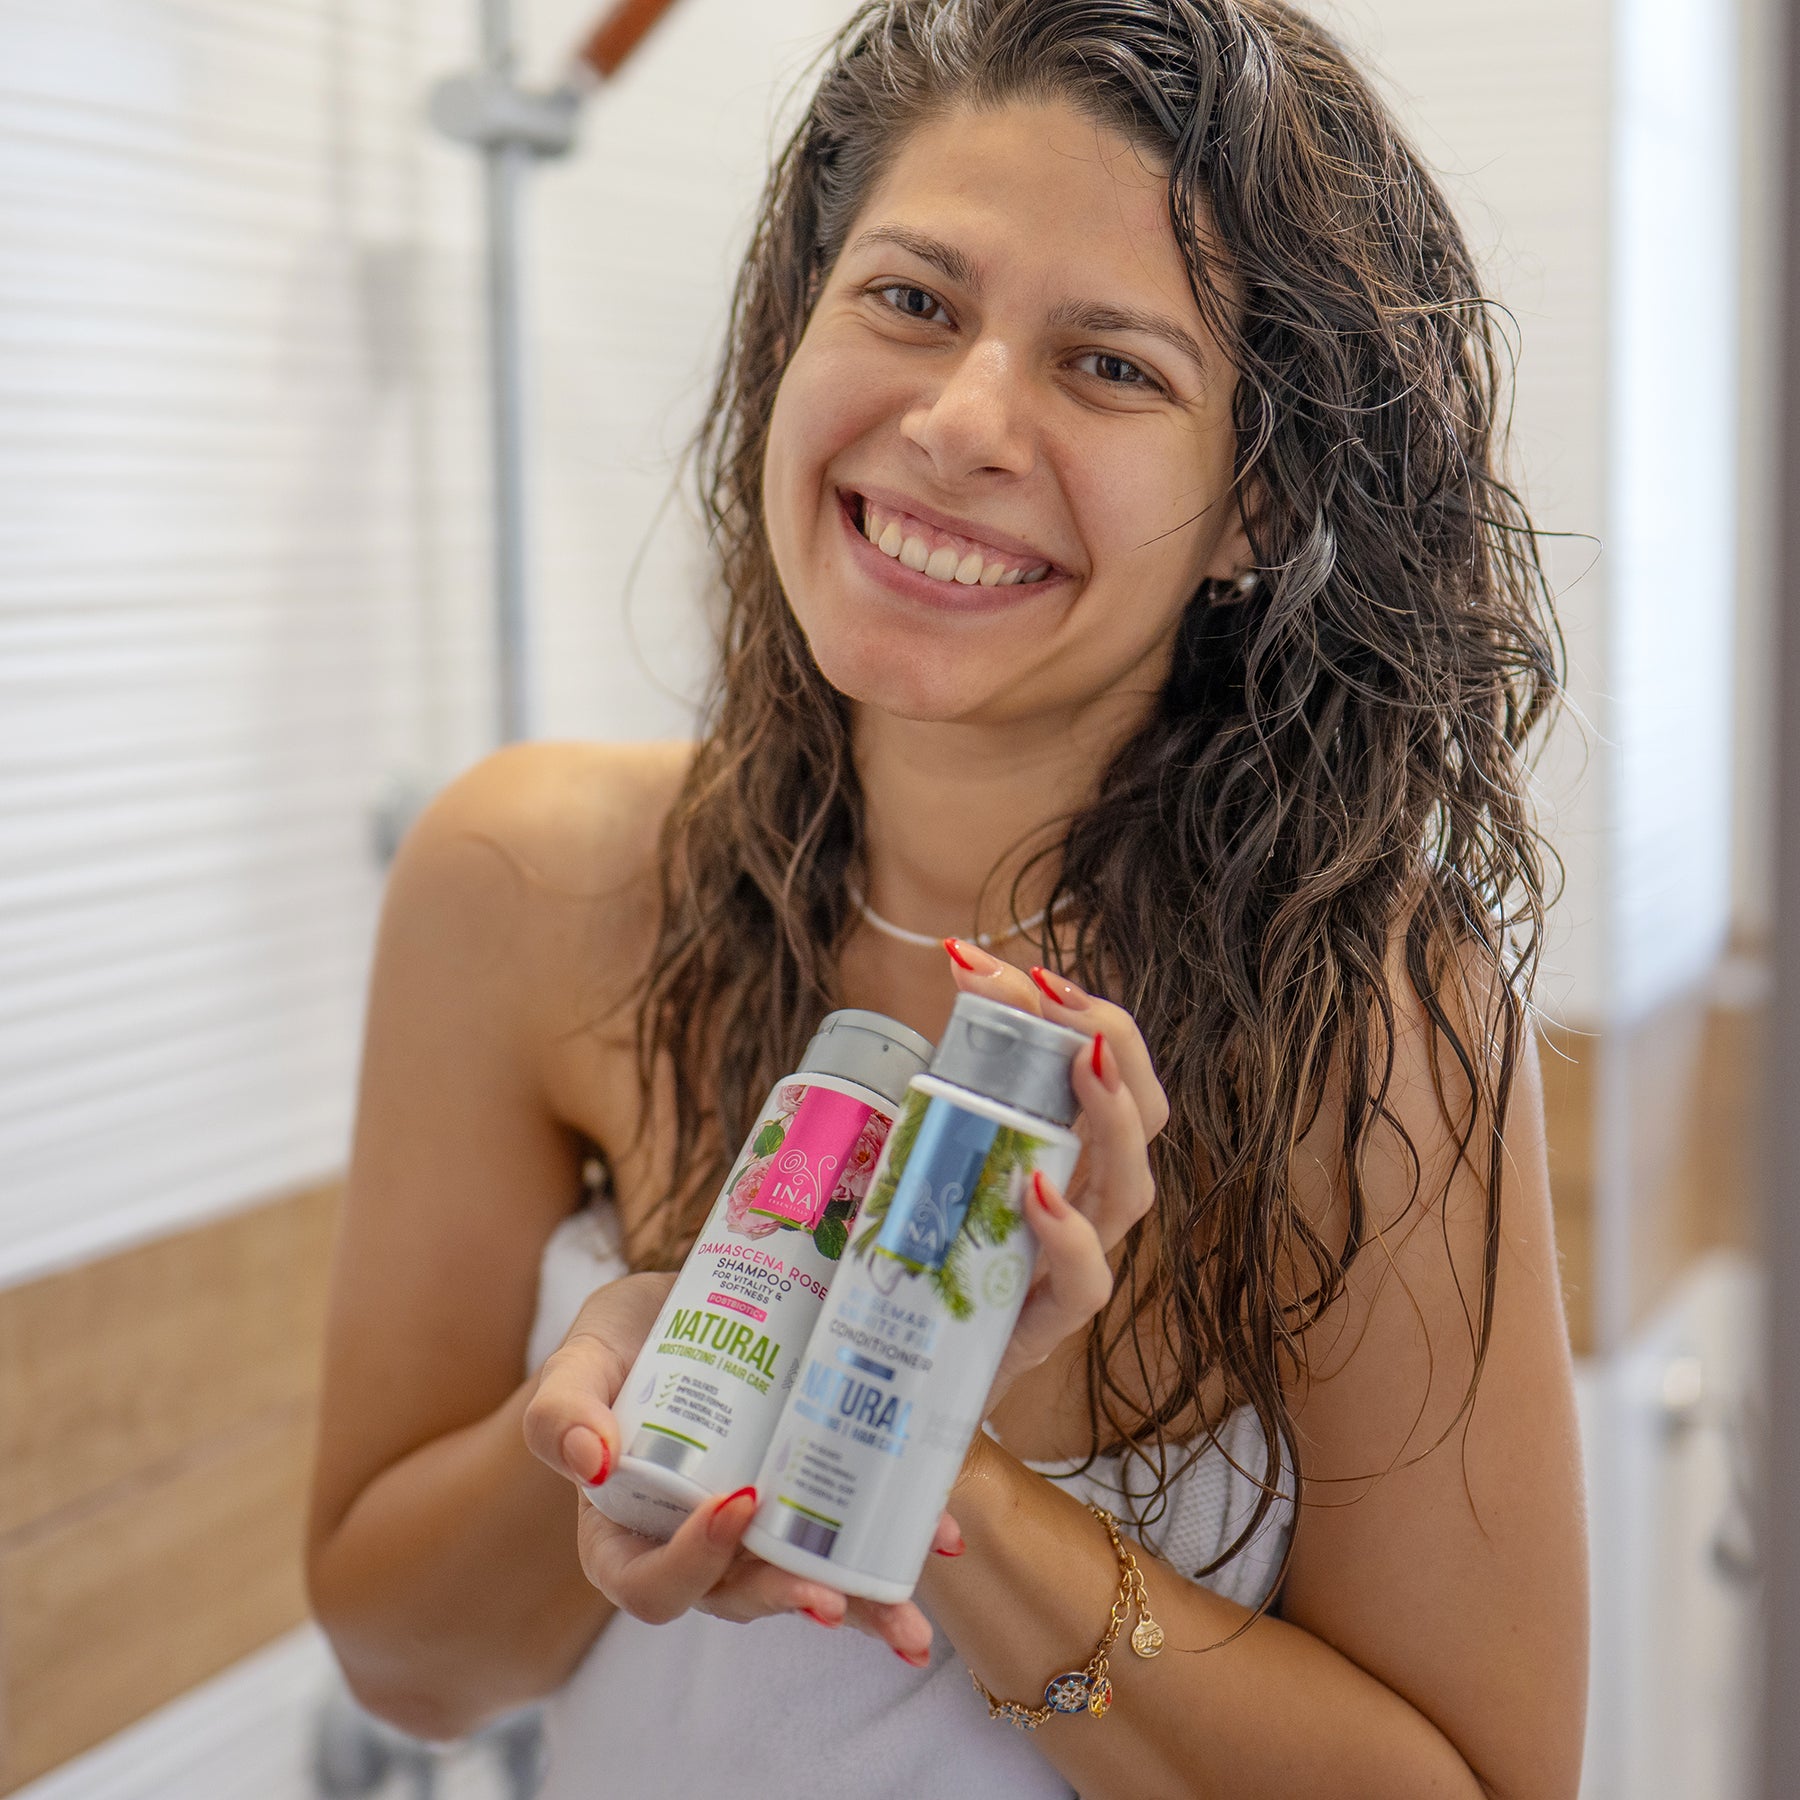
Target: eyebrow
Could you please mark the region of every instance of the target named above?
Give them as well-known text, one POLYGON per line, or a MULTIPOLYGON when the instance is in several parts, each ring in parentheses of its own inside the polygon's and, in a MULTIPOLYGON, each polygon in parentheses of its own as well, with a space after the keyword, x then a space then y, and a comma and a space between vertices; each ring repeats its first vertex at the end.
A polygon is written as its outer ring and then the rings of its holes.
POLYGON ((867 230, 857 238, 852 248, 857 250, 880 244, 892 244, 935 266, 949 278, 979 296, 982 286, 981 274, 976 264, 959 249, 943 241, 898 225, 880 225, 867 230))
MULTIPOLYGON (((1198 340, 1176 320, 1139 308, 1094 302, 1064 301, 1051 310, 1050 325, 1094 332, 1135 332, 1156 338, 1191 360, 1204 373, 1209 367, 1209 357, 1198 340)), ((970 257, 951 244, 900 225, 879 225, 860 234, 851 248, 858 249, 889 243, 934 266, 953 281, 979 297, 983 285, 980 270, 970 257)))
POLYGON ((1203 373, 1209 368, 1208 357, 1198 340, 1179 323, 1162 315, 1136 308, 1105 304, 1072 301, 1059 304, 1050 315, 1051 325, 1098 333, 1135 332, 1156 338, 1190 359, 1203 373))

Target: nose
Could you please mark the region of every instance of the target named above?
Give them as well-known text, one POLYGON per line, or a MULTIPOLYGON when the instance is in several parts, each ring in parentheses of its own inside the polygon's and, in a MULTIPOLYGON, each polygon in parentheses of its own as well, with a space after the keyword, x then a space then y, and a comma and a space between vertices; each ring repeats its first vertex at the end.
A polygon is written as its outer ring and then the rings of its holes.
POLYGON ((924 451, 937 475, 947 481, 983 474, 1024 475, 1036 457, 1031 423, 1029 385, 1008 346, 997 340, 977 340, 959 355, 936 388, 922 393, 901 416, 901 434, 924 451))

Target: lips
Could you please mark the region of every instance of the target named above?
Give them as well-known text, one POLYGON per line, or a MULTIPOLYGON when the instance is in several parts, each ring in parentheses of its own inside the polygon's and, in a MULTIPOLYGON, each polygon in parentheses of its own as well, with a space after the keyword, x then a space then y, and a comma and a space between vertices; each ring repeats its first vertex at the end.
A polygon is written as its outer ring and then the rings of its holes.
POLYGON ((1036 553, 1000 545, 949 529, 887 500, 847 490, 842 496, 853 525, 877 551, 906 568, 946 587, 1001 587, 1036 584, 1050 577, 1055 565, 1036 553))

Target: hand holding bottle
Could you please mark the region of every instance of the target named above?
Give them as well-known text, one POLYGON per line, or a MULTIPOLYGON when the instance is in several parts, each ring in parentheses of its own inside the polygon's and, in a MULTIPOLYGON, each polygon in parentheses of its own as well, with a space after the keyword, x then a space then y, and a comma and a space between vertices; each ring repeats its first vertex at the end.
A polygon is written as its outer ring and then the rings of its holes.
MULTIPOLYGON (((692 1609, 740 1622, 780 1613, 803 1613, 829 1628, 845 1624, 888 1643, 905 1660, 922 1663, 930 1648, 932 1629, 916 1606, 851 1599, 825 1584, 777 1569, 739 1547, 757 1506, 754 1490, 745 1489, 699 1505, 666 1543, 640 1536, 585 1503, 578 1510, 578 1552, 586 1577, 620 1610, 647 1623, 665 1623, 692 1609)), ((676 1277, 661 1273, 631 1275, 609 1283, 591 1293, 558 1349, 545 1362, 524 1418, 524 1437, 534 1455, 583 1490, 598 1486, 617 1464, 622 1449, 614 1403, 676 1277)), ((947 1515, 939 1523, 935 1547, 943 1554, 960 1553, 961 1537, 947 1515)))
POLYGON ((1092 1048, 1074 1060, 1071 1082, 1081 1106, 1082 1153, 1066 1195, 1039 1177, 1025 1213, 1040 1247, 1034 1279, 988 1396, 989 1414, 1017 1378, 1045 1360, 1060 1342, 1086 1327, 1110 1300, 1113 1282, 1110 1255, 1129 1231, 1148 1213, 1156 1196, 1147 1147, 1170 1117, 1168 1103, 1137 1025, 1127 1011, 1044 969, 1027 973, 959 939, 946 942, 958 990, 994 999, 1090 1036, 1092 1048))

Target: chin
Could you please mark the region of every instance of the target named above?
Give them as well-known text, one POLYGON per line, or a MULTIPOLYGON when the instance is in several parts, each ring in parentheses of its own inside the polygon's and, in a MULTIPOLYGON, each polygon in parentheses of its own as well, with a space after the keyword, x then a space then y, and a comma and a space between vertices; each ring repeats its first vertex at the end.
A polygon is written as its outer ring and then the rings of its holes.
POLYGON ((987 709, 995 697, 991 679, 982 678, 989 659, 962 647, 923 645, 886 633, 847 633, 832 631, 806 634, 815 660, 828 683, 851 701, 909 721, 940 723, 962 722, 987 709))

